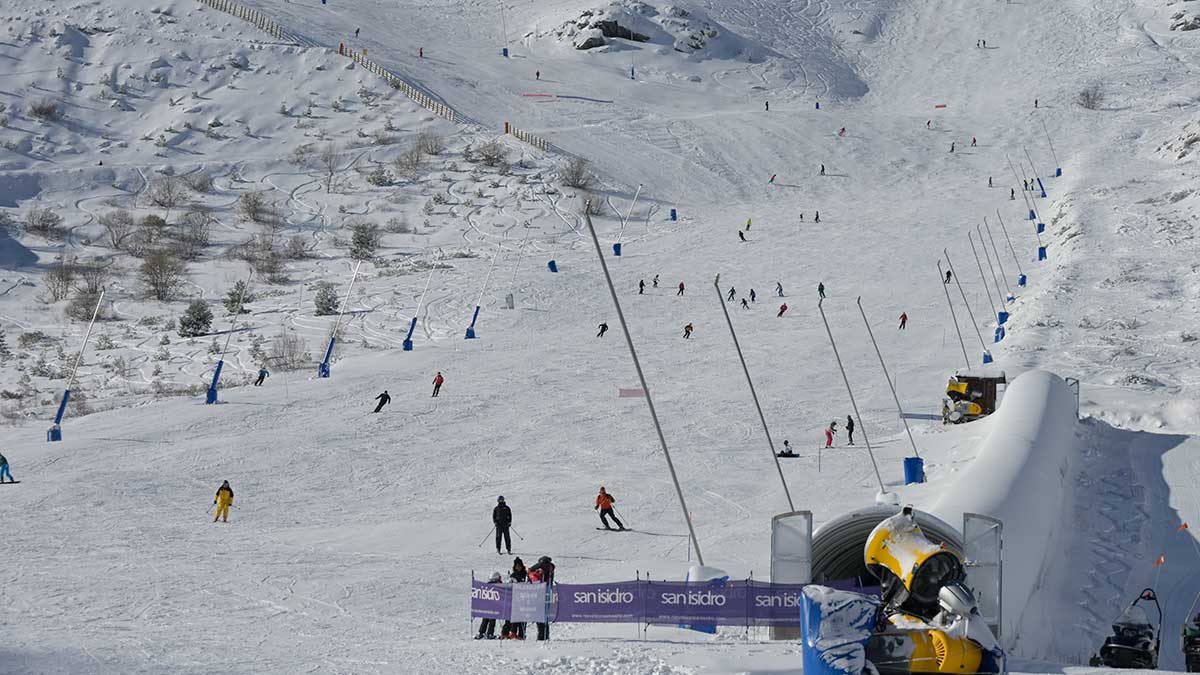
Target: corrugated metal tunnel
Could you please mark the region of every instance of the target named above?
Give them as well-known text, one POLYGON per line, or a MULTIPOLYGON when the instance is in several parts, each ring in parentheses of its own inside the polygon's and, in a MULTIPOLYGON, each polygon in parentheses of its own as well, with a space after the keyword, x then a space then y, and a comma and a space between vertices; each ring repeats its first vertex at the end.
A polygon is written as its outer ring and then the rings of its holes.
MULTIPOLYGON (((872 506, 841 515, 822 525, 814 532, 812 546, 812 579, 815 584, 837 580, 857 579, 863 587, 877 586, 879 582, 867 569, 864 559, 864 549, 870 533, 883 520, 899 512, 899 508, 894 506, 872 506)), ((959 527, 953 526, 926 512, 914 510, 915 519, 929 539, 944 546, 961 557, 963 556, 963 541, 959 527)))

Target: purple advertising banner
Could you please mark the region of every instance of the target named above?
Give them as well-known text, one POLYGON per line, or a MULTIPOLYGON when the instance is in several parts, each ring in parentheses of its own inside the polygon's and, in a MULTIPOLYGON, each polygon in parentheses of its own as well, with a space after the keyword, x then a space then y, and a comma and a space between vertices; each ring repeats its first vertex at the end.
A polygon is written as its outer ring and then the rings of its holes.
MULTIPOLYGON (((495 618, 537 622, 545 615, 550 621, 565 622, 642 623, 701 625, 799 626, 801 584, 774 584, 766 582, 740 581, 670 582, 630 581, 595 584, 555 584, 548 599, 541 584, 490 584, 474 581, 472 587, 471 616, 477 618, 495 618)), ((878 587, 861 588, 854 580, 823 583, 830 587, 873 595, 878 595, 878 587)))

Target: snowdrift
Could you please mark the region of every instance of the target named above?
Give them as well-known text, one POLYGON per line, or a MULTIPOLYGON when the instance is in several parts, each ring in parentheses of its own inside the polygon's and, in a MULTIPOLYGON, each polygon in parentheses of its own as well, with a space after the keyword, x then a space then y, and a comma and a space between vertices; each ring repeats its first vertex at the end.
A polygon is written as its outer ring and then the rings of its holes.
POLYGON ((1001 519, 1005 523, 1002 641, 1011 649, 1030 651, 1029 640, 1052 639, 1053 630, 1042 630, 1052 598, 1037 592, 1047 558, 1058 555, 1059 542, 1069 534, 1070 523, 1066 516, 1070 504, 1072 467, 1080 451, 1076 438, 1077 417, 1074 396, 1063 379, 1051 373, 1034 369, 1019 376, 1009 385, 1000 409, 986 420, 991 430, 974 460, 954 484, 947 487, 930 511, 949 522, 961 522, 963 512, 977 513, 1001 519))

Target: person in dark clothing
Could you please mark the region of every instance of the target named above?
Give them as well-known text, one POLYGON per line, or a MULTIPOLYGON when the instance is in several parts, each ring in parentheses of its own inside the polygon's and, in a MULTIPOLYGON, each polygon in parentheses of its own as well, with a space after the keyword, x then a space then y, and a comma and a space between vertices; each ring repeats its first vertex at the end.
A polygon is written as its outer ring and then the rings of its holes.
POLYGON ((908 318, 906 312, 903 312, 899 318, 900 323, 899 324, 899 330, 906 330, 906 325, 908 318))
POLYGON ((948 285, 951 282, 952 278, 952 271, 948 269, 945 273, 945 276, 944 285, 948 285))
POLYGON ((754 289, 752 289, 751 288, 749 297, 751 302, 755 302, 756 300, 756 293, 754 289))
POLYGON ((747 299, 742 297, 741 301, 741 305, 743 309, 749 309, 749 305, 747 299))
POLYGON ((254 384, 254 386, 261 386, 266 378, 269 377, 269 371, 264 368, 260 368, 257 379, 254 384))
POLYGON ((849 445, 854 445, 853 439, 853 435, 855 427, 854 420, 849 414, 846 419, 846 427, 849 445))
POLYGON ((652 283, 653 287, 656 288, 658 287, 659 275, 660 274, 655 274, 653 278, 652 283))
POLYGON ((822 299, 826 298, 825 292, 825 288, 823 282, 819 282, 818 286, 818 290, 819 298, 822 299))
POLYGON ((639 281, 639 294, 644 294, 644 290, 646 285, 644 279, 639 281))
MULTIPOLYGON (((481 622, 478 633, 475 637, 476 640, 483 639, 496 639, 495 631, 496 619, 485 618, 481 622)), ((498 572, 494 572, 489 579, 487 583, 492 584, 502 584, 502 575, 498 572)))
MULTIPOLYGON (((502 629, 502 639, 513 639, 524 640, 526 624, 522 622, 506 621, 502 629)), ((513 583, 525 583, 528 578, 528 574, 524 564, 520 557, 515 557, 512 570, 509 575, 509 580, 513 583)))
POLYGON ((501 553, 501 545, 502 539, 507 552, 511 555, 511 539, 509 531, 512 523, 512 513, 510 507, 506 504, 503 496, 499 496, 497 500, 497 505, 493 510, 493 521, 495 528, 495 543, 498 555, 501 553))
MULTIPOLYGON (((542 556, 535 565, 531 566, 528 571, 528 577, 531 582, 537 582, 546 583, 547 599, 549 599, 554 581, 555 566, 549 556, 542 556)), ((537 622, 537 640, 542 641, 549 639, 549 622, 537 622)))
POLYGON ((735 287, 731 286, 728 293, 727 298, 728 301, 732 301, 734 299, 736 292, 735 287))
POLYGON ((689 322, 689 323, 685 325, 684 330, 684 336, 683 334, 684 339, 690 339, 690 335, 691 335, 694 329, 693 324, 689 322))
POLYGON ((684 295, 685 288, 685 284, 681 281, 678 286, 678 289, 677 296, 681 296, 684 295))
POLYGON ((440 388, 444 382, 444 378, 440 371, 438 371, 432 383, 434 387, 432 394, 432 397, 438 397, 440 392, 440 388))
POLYGON ((745 242, 747 241, 745 235, 744 231, 739 230, 738 234, 740 241, 745 242))
POLYGON ((825 175, 825 165, 821 163, 819 173, 820 177, 825 175))
POLYGON ((613 505, 616 499, 611 494, 607 493, 604 487, 601 487, 595 502, 594 510, 598 510, 605 529, 612 529, 608 522, 608 518, 612 518, 620 530, 625 529, 622 523, 615 515, 613 511, 613 505))
POLYGON ((820 221, 820 215, 819 211, 816 211, 814 217, 814 223, 819 223, 820 221))
POLYGON ((765 101, 765 111, 769 112, 769 101, 765 101))
POLYGON ((596 337, 598 338, 602 337, 608 331, 608 327, 607 323, 601 322, 598 327, 599 331, 596 337))
POLYGON ((376 413, 380 412, 385 405, 389 404, 391 400, 390 396, 386 389, 383 393, 376 397, 376 399, 379 403, 373 412, 376 413))
POLYGON ((16 483, 9 470, 8 460, 0 453, 0 482, 3 482, 4 476, 7 476, 10 482, 16 483))
POLYGON ((789 458, 797 456, 791 447, 788 440, 784 440, 783 445, 783 450, 776 455, 779 457, 787 457, 789 458))
POLYGON ((781 304, 777 317, 782 317, 786 312, 789 306, 785 303, 781 304))
POLYGON ((1010 200, 1015 200, 1015 188, 1010 188, 1010 200))

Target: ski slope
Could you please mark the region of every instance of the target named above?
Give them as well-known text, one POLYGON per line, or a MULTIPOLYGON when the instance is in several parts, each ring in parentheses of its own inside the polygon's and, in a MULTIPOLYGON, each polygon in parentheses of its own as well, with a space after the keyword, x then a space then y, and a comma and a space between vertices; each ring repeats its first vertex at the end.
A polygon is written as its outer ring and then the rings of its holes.
MULTIPOLYGON (((769 518, 787 508, 721 314, 713 279, 759 296, 750 310, 728 305, 776 443, 785 438, 805 456, 783 465, 796 505, 823 521, 872 501, 879 487, 861 444, 815 455, 823 426, 852 412, 816 306, 816 285, 825 283, 827 313, 888 489, 922 508, 959 488, 992 430, 990 420, 956 428, 914 425, 930 483, 902 487, 900 462, 910 452, 854 302, 860 296, 907 409, 936 412, 948 375, 965 365, 934 263, 947 248, 987 346, 1010 377, 1037 367, 1082 381, 1078 455, 1063 477, 1064 513, 1026 512, 1027 519, 1057 519, 1061 535, 1051 550, 1005 550, 1038 568, 1039 604, 1007 639, 1021 672, 1061 672, 1091 655, 1122 606, 1148 584, 1166 601, 1162 665, 1181 670, 1176 629, 1200 587, 1197 541, 1179 523, 1200 521, 1197 449, 1200 371, 1195 356, 1200 270, 1196 266, 1194 161, 1165 150, 1196 117, 1196 37, 1166 30, 1167 9, 1148 2, 696 2, 754 62, 716 51, 695 58, 632 45, 584 54, 546 38, 520 40, 576 16, 591 4, 541 0, 505 5, 513 59, 501 59, 496 4, 248 1, 317 45, 354 44, 472 120, 462 133, 497 132, 506 120, 592 162, 613 205, 624 210, 642 184, 637 214, 624 229, 610 216, 599 233, 604 248, 620 238, 624 255, 608 259, 693 515, 706 562, 736 575, 767 575, 769 518), (981 281, 964 231, 1000 210, 1030 285, 1017 293, 1005 341, 991 345, 990 274, 981 281), (1047 226, 1048 261, 1035 261, 1036 241, 1004 156, 1020 163, 1027 148, 1044 181, 1054 168, 1041 123, 1046 123, 1064 172, 1036 204, 1047 226), (1110 91, 1104 110, 1082 110, 1071 99, 1094 80, 1110 91), (637 282, 657 274, 661 284, 638 296, 637 282), (751 217, 747 244, 736 238, 751 217)), ((67 421, 61 445, 42 441, 46 419, 17 423, 2 443, 20 485, 0 488, 6 538, 0 580, 5 672, 710 673, 799 671, 799 646, 732 629, 711 637, 655 626, 642 641, 632 626, 558 625, 550 644, 473 643, 466 612, 468 579, 511 567, 486 540, 489 510, 502 493, 513 508, 521 557, 554 556, 560 582, 682 576, 688 558, 686 531, 642 401, 616 397, 637 382, 589 239, 566 205, 543 210, 524 248, 506 238, 476 237, 479 254, 440 269, 412 353, 397 350, 425 278, 366 270, 384 350, 350 349, 325 381, 307 371, 275 372, 265 388, 227 388, 218 407, 191 397, 121 407, 67 421), (590 507, 599 484, 614 494, 630 534, 597 533, 590 507), (223 478, 237 492, 230 524, 211 524, 202 511, 223 478), (493 255, 497 255, 492 287, 483 294, 478 341, 461 340, 493 255), (372 416, 370 399, 386 388, 394 403, 372 416), (436 370, 448 378, 439 399, 428 397, 436 370), (518 309, 500 309, 510 289, 518 309), (595 339, 601 320, 614 329, 595 339)), ((1 296, 0 315, 38 315, 33 298, 1 296)), ((955 296, 972 367, 982 348, 955 296)), ((313 276, 349 270, 344 252, 325 249, 331 260, 313 276)), ((330 319, 298 316, 317 344, 330 319)), ((339 201, 317 192, 303 197, 331 215, 339 201)), ((441 241, 410 243, 413 255, 433 259, 441 241)), ((997 241, 1010 285, 1018 262, 997 241)), ((128 165, 151 168, 162 159, 130 156, 128 165)), ((281 128, 280 146, 299 143, 281 128)), ((6 180, 30 169, 8 165, 6 180)), ((266 150, 256 171, 272 171, 266 150)))

